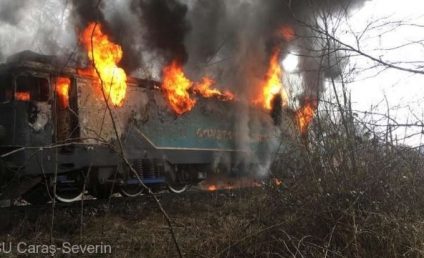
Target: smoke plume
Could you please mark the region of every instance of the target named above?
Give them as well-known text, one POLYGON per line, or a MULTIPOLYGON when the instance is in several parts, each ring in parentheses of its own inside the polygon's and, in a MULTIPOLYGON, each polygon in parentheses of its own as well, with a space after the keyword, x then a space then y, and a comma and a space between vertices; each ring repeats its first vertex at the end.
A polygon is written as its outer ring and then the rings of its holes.
POLYGON ((146 46, 150 49, 158 52, 167 63, 173 60, 183 64, 187 61, 188 55, 184 42, 185 37, 190 28, 190 27, 186 19, 186 15, 188 10, 187 6, 175 0, 133 0, 132 4, 140 19, 140 24, 146 28, 146 32, 145 36, 146 46))

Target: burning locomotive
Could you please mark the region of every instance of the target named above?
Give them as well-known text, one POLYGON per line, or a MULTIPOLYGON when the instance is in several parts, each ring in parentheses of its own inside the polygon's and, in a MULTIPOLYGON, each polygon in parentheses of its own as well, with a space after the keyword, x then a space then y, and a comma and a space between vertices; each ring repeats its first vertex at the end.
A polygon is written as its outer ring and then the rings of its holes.
POLYGON ((1 199, 14 199, 21 196, 30 203, 45 203, 53 198, 66 202, 78 200, 86 191, 97 198, 106 198, 116 191, 120 191, 124 196, 138 196, 144 189, 139 180, 154 189, 166 186, 173 192, 179 193, 213 173, 220 171, 235 173, 239 171, 257 171, 270 154, 280 148, 280 131, 266 111, 253 106, 248 107, 250 116, 248 133, 249 139, 240 140, 243 136, 235 123, 239 115, 235 102, 214 98, 199 98, 191 111, 178 116, 170 108, 157 81, 128 78, 125 101, 115 105, 109 105, 99 80, 88 73, 69 67, 59 68, 52 63, 53 57, 38 55, 31 52, 24 52, 10 57, 7 63, 0 66, 0 111, 1 199), (134 174, 122 161, 123 154, 138 174, 134 174), (123 149, 117 152, 119 144, 123 149))

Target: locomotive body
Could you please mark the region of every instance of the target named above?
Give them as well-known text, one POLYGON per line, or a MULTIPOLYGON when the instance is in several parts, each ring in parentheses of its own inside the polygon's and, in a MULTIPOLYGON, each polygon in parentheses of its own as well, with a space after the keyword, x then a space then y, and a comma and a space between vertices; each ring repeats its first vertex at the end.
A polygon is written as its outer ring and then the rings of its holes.
POLYGON ((52 58, 25 52, 11 58, 8 63, 0 66, 0 111, 1 199, 12 199, 20 196, 32 203, 44 203, 53 195, 61 201, 75 201, 86 191, 99 198, 105 198, 117 190, 127 196, 136 196, 144 191, 139 181, 156 189, 166 185, 174 192, 184 191, 189 184, 195 183, 218 170, 224 170, 228 172, 253 171, 273 152, 279 147, 280 131, 265 111, 252 107, 240 105, 233 101, 225 102, 215 99, 198 99, 197 104, 191 111, 178 116, 169 108, 157 82, 132 78, 128 80, 128 86, 125 100, 122 106, 113 106, 106 101, 99 80, 72 68, 52 66, 52 58), (59 78, 68 78, 69 87, 66 106, 61 105, 63 96, 58 96, 59 78), (122 156, 129 161, 138 174, 134 175, 124 164, 122 156), (242 111, 249 114, 249 120, 240 124, 242 111))

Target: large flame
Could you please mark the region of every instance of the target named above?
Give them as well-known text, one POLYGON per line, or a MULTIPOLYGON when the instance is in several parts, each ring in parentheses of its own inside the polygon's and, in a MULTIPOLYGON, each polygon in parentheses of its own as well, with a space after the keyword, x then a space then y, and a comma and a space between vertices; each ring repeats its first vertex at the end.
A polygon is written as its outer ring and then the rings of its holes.
POLYGON ((163 70, 163 75, 162 88, 169 103, 173 110, 179 115, 191 110, 195 106, 196 101, 190 97, 189 90, 193 84, 185 75, 183 71, 182 66, 177 63, 179 62, 173 61, 170 65, 166 66, 163 70))
POLYGON ((174 111, 179 115, 189 111, 195 106, 196 102, 190 95, 191 92, 206 98, 215 97, 221 100, 231 100, 235 97, 230 91, 221 91, 211 87, 215 82, 207 76, 203 77, 200 83, 195 83, 188 79, 184 73, 182 65, 178 61, 173 61, 163 69, 162 89, 169 104, 174 111))
POLYGON ((312 100, 308 100, 296 111, 295 116, 299 129, 302 134, 306 133, 311 122, 315 114, 315 113, 317 106, 317 101, 312 100))
POLYGON ((58 77, 56 81, 56 91, 58 98, 59 104, 61 109, 66 109, 69 105, 69 93, 70 83, 70 79, 66 77, 58 77))
POLYGON ((280 55, 280 51, 275 51, 271 57, 269 64, 268 70, 266 74, 265 80, 261 83, 260 87, 262 90, 262 95, 254 101, 257 105, 258 104, 262 105, 265 109, 270 110, 272 107, 272 101, 275 95, 280 94, 282 98, 284 107, 288 104, 288 96, 282 82, 282 69, 279 60, 280 55))
POLYGON ((92 72, 101 79, 104 92, 107 98, 116 106, 122 106, 125 98, 127 85, 126 83, 127 77, 125 71, 117 65, 122 58, 123 52, 121 46, 118 45, 110 41, 107 35, 103 33, 101 25, 93 22, 88 25, 80 35, 80 41, 86 48, 89 59, 92 61, 96 71, 92 72))

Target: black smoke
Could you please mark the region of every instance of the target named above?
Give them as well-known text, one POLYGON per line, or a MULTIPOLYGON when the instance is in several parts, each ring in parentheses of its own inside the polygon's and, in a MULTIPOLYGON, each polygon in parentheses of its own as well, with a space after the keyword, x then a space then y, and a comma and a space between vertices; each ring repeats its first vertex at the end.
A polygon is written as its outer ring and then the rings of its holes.
POLYGON ((134 71, 143 66, 142 53, 142 44, 140 38, 142 37, 141 32, 140 26, 136 26, 132 25, 135 21, 131 19, 125 11, 114 11, 108 20, 110 20, 108 27, 110 32, 112 36, 112 40, 118 44, 123 48, 123 56, 122 60, 120 64, 126 71, 130 73, 134 71))
MULTIPOLYGON (((205 0, 197 0, 187 18, 194 25, 188 35, 185 43, 190 52, 189 61, 190 61, 189 65, 200 66, 205 64, 214 57, 215 54, 220 50, 219 45, 224 46, 224 44, 229 44, 230 36, 235 33, 230 31, 231 27, 225 25, 229 22, 227 19, 225 2, 220 0, 213 1, 205 0)), ((189 67, 194 69, 197 67, 189 67)), ((195 77, 196 71, 193 74, 195 77)))
POLYGON ((188 10, 187 6, 175 0, 134 0, 132 3, 133 9, 139 17, 140 24, 138 25, 144 27, 146 31, 144 38, 147 48, 156 52, 163 58, 166 63, 174 60, 182 64, 186 62, 188 58, 188 54, 184 42, 185 36, 190 30, 190 26, 186 18, 188 10))
POLYGON ((104 1, 96 0, 86 0, 82 1, 78 0, 71 0, 72 10, 72 17, 76 26, 77 31, 83 30, 89 23, 94 22, 98 22, 104 26, 108 27, 108 23, 107 23, 102 10, 104 7, 104 1))

